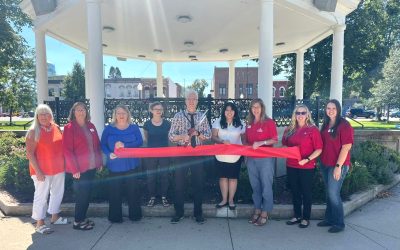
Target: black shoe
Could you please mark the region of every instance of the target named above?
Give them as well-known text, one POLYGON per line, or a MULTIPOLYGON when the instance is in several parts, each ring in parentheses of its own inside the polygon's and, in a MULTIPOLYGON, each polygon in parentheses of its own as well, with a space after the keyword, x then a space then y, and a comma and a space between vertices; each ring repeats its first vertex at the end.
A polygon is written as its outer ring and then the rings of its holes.
POLYGON ((327 227, 332 226, 330 223, 324 220, 320 222, 316 225, 319 227, 327 227))
POLYGON ((231 209, 232 211, 236 209, 236 205, 235 204, 231 205, 228 206, 230 211, 231 209))
POLYGON ((344 230, 344 228, 335 226, 333 226, 327 231, 330 233, 336 233, 340 232, 344 230))
POLYGON ((220 205, 221 204, 217 204, 215 207, 218 209, 222 208, 228 205, 228 202, 226 202, 227 203, 220 205))
POLYGON ((170 220, 171 224, 176 224, 180 222, 184 217, 182 216, 175 216, 170 220))
POLYGON ((205 222, 205 218, 202 216, 197 216, 195 219, 195 221, 199 224, 204 224, 205 222))
POLYGON ((300 224, 299 223, 299 228, 307 228, 308 227, 310 223, 309 220, 302 220, 300 224))
POLYGON ((291 220, 287 221, 286 222, 287 225, 293 225, 297 224, 301 222, 301 219, 299 218, 294 218, 296 217, 292 218, 291 220))

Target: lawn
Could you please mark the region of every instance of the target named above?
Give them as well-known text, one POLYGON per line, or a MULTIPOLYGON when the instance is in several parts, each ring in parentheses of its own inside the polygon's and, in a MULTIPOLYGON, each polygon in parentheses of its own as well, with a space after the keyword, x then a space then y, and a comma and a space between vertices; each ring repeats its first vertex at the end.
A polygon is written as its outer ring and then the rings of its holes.
MULTIPOLYGON (((27 121, 14 121, 12 122, 12 126, 9 126, 9 121, 0 121, 0 130, 24 130, 24 125, 26 124, 29 122, 27 121)), ((26 125, 26 129, 28 129, 31 123, 28 123, 30 124, 26 125)))
MULTIPOLYGON (((372 121, 368 120, 364 121, 362 120, 358 120, 356 121, 364 125, 364 129, 372 129, 385 130, 389 130, 393 129, 400 130, 399 125, 400 127, 400 121, 388 121, 390 122, 382 121, 372 121), (397 124, 397 129, 396 127, 397 124)), ((362 126, 354 121, 350 119, 347 119, 350 123, 353 128, 358 129, 362 128, 362 126)))

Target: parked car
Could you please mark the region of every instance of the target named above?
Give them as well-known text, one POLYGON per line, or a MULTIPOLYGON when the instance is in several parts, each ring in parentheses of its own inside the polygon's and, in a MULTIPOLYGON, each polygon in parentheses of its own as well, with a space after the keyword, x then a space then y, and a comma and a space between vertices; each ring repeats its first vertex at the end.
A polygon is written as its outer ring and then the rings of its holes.
POLYGON ((371 118, 371 119, 375 117, 376 115, 374 111, 368 111, 361 108, 351 108, 346 112, 346 116, 350 117, 355 119, 359 117, 371 118))
POLYGON ((390 117, 393 118, 400 118, 400 111, 396 111, 398 112, 394 112, 390 114, 390 117))

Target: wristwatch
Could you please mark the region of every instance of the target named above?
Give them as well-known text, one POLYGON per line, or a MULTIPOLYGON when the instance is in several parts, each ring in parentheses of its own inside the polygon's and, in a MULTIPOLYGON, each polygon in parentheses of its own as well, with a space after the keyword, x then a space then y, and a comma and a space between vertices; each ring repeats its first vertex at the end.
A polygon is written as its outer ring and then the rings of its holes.
POLYGON ((338 163, 334 166, 337 168, 341 167, 340 166, 338 163))

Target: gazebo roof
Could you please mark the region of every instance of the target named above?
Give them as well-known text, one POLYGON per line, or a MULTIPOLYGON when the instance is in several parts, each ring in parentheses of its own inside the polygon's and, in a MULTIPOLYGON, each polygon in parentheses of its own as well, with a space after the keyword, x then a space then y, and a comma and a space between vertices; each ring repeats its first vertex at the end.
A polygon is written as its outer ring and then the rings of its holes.
MULTIPOLYGON (((237 60, 245 57, 254 58, 258 57, 259 32, 258 28, 260 21, 260 0, 114 0, 103 0, 101 4, 102 12, 103 38, 103 54, 124 58, 131 58, 161 61, 191 61, 194 55, 198 61, 216 61, 237 60)), ((345 16, 357 8, 359 0, 338 0, 335 12, 326 12, 318 10, 313 4, 313 0, 275 0, 274 9, 274 56, 285 54, 310 47, 331 34, 333 26, 339 23, 344 23, 345 16)), ((59 0, 56 10, 47 15, 36 16, 31 1, 25 0, 21 4, 23 11, 31 16, 37 28, 45 30, 47 35, 63 42, 85 52, 88 48, 87 39, 86 0, 59 0)))

